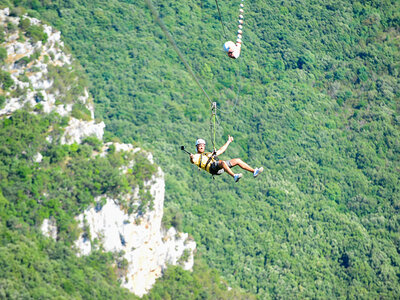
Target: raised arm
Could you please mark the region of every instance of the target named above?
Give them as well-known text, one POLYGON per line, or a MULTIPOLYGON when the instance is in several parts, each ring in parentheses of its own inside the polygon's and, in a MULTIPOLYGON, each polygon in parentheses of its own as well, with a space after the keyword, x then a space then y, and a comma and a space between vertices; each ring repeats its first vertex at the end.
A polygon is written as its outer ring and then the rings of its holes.
POLYGON ((228 136, 228 140, 218 151, 217 149, 216 156, 218 156, 225 152, 230 143, 233 141, 233 137, 232 136, 228 136))

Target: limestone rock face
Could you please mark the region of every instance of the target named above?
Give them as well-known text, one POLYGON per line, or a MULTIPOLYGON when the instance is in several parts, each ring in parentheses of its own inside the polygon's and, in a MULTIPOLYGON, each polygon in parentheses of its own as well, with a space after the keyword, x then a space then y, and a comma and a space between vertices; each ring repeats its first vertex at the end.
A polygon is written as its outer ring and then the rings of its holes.
POLYGON ((41 153, 38 152, 33 158, 35 162, 39 163, 42 162, 43 157, 41 153))
POLYGON ((43 234, 44 235, 51 238, 55 240, 57 239, 57 228, 56 223, 54 219, 45 219, 42 224, 41 229, 41 230, 43 234))
POLYGON ((71 118, 68 125, 65 130, 63 137, 61 139, 61 143, 64 144, 81 143, 84 138, 90 136, 95 136, 97 139, 102 140, 105 126, 104 122, 97 123, 96 124, 94 120, 90 121, 84 121, 73 118, 71 118))
MULTIPOLYGON (((185 270, 191 270, 193 266, 193 256, 197 244, 185 233, 179 233, 172 227, 168 230, 164 229, 162 225, 163 210, 165 187, 164 174, 159 167, 157 174, 145 184, 150 188, 150 192, 154 199, 153 209, 147 210, 144 214, 140 212, 129 215, 115 200, 105 196, 95 199, 99 202, 106 197, 105 203, 100 209, 99 206, 91 207, 78 217, 81 227, 86 228, 75 244, 81 255, 88 255, 94 246, 93 240, 98 240, 105 251, 110 251, 118 253, 122 253, 128 264, 122 285, 139 296, 145 295, 169 263, 175 265, 180 264, 185 270)), ((129 149, 133 151, 138 150, 129 145, 118 144, 117 149, 129 149)))
MULTIPOLYGON (((44 45, 41 41, 34 42, 31 38, 20 42, 18 32, 10 35, 6 35, 6 41, 3 45, 7 51, 7 55, 6 64, 1 68, 11 74, 14 84, 11 88, 11 92, 18 89, 26 91, 21 95, 8 98, 4 106, 0 111, 0 115, 8 115, 27 104, 33 107, 40 102, 43 106, 44 112, 49 112, 53 110, 58 110, 64 116, 72 110, 72 105, 62 107, 56 107, 65 105, 56 105, 56 100, 59 95, 58 91, 52 91, 53 81, 47 78, 49 65, 58 66, 70 65, 72 61, 71 56, 63 52, 64 43, 62 42, 60 32, 45 24, 41 24, 39 20, 29 17, 26 15, 22 17, 29 20, 32 25, 43 25, 43 32, 47 34, 47 41, 44 45), (37 53, 37 59, 33 59, 27 63, 20 62, 23 57, 27 59, 37 53), (20 77, 25 75, 25 80, 20 77)), ((21 20, 21 17, 13 17, 9 16, 9 8, 0 10, 0 25, 4 26, 8 21, 18 26, 21 20)))
MULTIPOLYGON (((70 119, 61 142, 66 144, 79 143, 86 137, 93 135, 101 140, 103 136, 105 126, 103 122, 97 123, 94 120, 94 107, 86 88, 81 94, 68 102, 62 101, 65 96, 61 90, 57 87, 53 79, 49 74, 50 67, 61 67, 72 68, 72 58, 70 54, 67 54, 63 52, 64 44, 61 38, 61 33, 46 24, 42 24, 40 20, 25 15, 22 17, 14 17, 10 16, 9 8, 0 9, 0 25, 5 26, 9 21, 18 27, 21 19, 28 19, 31 25, 39 25, 43 27, 43 31, 47 36, 47 40, 44 44, 42 41, 34 41, 30 38, 20 39, 20 32, 5 35, 6 42, 1 45, 7 50, 7 58, 2 69, 9 73, 14 83, 11 87, 9 91, 2 91, 6 98, 4 105, 0 109, 0 116, 4 115, 9 116, 15 111, 27 105, 39 109, 45 113, 49 113, 55 110, 59 115, 71 118, 70 119), (74 118, 71 114, 75 103, 80 103, 88 110, 91 120, 81 120, 74 118), (21 59, 26 59, 26 61, 21 61, 21 59)), ((70 90, 73 86, 67 86, 65 90, 70 90)))

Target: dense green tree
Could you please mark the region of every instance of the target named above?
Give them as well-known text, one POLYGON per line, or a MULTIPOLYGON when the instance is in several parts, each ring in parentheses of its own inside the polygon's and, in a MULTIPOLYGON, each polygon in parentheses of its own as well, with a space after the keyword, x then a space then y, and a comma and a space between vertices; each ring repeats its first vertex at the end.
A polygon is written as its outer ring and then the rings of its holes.
MULTIPOLYGON (((134 141, 154 152, 157 161, 166 173, 166 205, 173 213, 177 208, 182 214, 183 230, 190 233, 198 244, 198 252, 209 266, 218 269, 228 282, 256 294, 261 298, 395 298, 399 293, 399 185, 399 141, 400 57, 398 35, 400 10, 398 1, 246 1, 242 56, 236 61, 226 57, 220 48, 225 41, 214 1, 154 1, 156 8, 206 90, 218 104, 217 146, 222 145, 230 133, 236 138, 224 157, 241 157, 253 165, 263 165, 266 170, 256 181, 246 175, 237 185, 225 174, 214 181, 206 174, 198 172, 178 146, 192 144, 197 137, 209 137, 210 109, 206 100, 153 19, 145 4, 128 1, 68 1, 60 2, 19 0, 14 2, 28 9, 32 16, 43 18, 61 31, 74 56, 78 58, 90 80, 90 91, 96 106, 96 114, 107 122, 108 138, 115 136, 126 142, 134 141)), ((229 39, 235 38, 238 3, 219 2, 229 39)), ((31 174, 19 164, 8 181, 28 182, 31 174)), ((195 277, 176 270, 172 273, 189 284, 195 277)), ((2 191, 24 197, 24 193, 11 189, 2 191)), ((18 210, 26 212, 29 202, 23 201, 18 210)), ((164 295, 177 290, 172 283, 164 295)), ((166 218, 167 224, 175 221, 172 213, 166 218)), ((86 204, 87 199, 84 193, 78 197, 86 204)), ((187 296, 189 287, 181 293, 187 296)))

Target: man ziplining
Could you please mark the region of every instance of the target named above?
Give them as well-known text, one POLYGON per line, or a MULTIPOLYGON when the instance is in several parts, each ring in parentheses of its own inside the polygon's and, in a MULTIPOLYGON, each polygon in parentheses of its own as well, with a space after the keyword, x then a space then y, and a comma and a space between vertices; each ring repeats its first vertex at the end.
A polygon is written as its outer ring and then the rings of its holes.
MULTIPOLYGON (((188 153, 182 145, 181 149, 190 155, 190 159, 191 163, 195 164, 213 175, 219 175, 226 171, 230 175, 233 177, 236 183, 243 175, 240 173, 236 174, 230 169, 238 165, 243 169, 253 173, 253 176, 256 177, 263 171, 262 167, 254 169, 238 158, 233 159, 226 161, 222 161, 218 160, 218 156, 225 152, 230 143, 234 140, 230 135, 228 141, 217 151, 205 153, 205 146, 206 142, 202 139, 196 140, 197 154, 188 153)), ((195 74, 179 49, 175 41, 169 32, 167 28, 152 4, 151 0, 146 0, 147 5, 151 11, 155 21, 160 27, 166 36, 170 43, 177 53, 182 62, 196 83, 212 106, 214 121, 214 128, 215 126, 216 102, 213 102, 208 95, 195 74)), ((243 15, 242 16, 244 4, 240 3, 239 28, 236 44, 230 41, 226 42, 224 46, 225 51, 228 52, 228 56, 232 58, 239 58, 242 41, 243 15)), ((215 127, 214 129, 214 141, 215 139, 215 127)))
POLYGON ((200 168, 208 172, 213 175, 220 175, 226 171, 230 175, 233 177, 235 182, 238 182, 243 175, 240 173, 236 174, 230 169, 238 165, 243 169, 247 171, 252 172, 254 177, 256 177, 263 171, 263 167, 258 168, 254 169, 244 162, 239 158, 235 158, 230 160, 224 161, 218 159, 218 156, 225 152, 230 143, 233 141, 233 137, 229 135, 228 141, 218 150, 214 152, 205 152, 205 148, 206 142, 202 139, 198 139, 196 142, 197 154, 190 154, 190 159, 191 163, 196 165, 200 168))

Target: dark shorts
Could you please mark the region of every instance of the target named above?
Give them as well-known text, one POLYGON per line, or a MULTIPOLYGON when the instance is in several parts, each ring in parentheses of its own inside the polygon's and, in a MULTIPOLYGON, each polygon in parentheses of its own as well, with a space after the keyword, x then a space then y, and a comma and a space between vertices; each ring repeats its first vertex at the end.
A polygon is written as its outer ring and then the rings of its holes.
MULTIPOLYGON (((217 161, 212 163, 209 170, 212 175, 220 175, 225 172, 224 171, 223 167, 219 165, 219 161, 217 161)), ((232 164, 231 164, 230 160, 226 161, 225 161, 230 168, 232 168, 232 164)))

